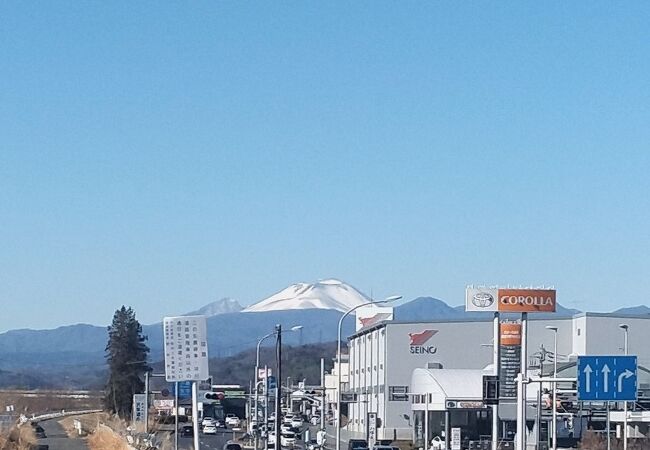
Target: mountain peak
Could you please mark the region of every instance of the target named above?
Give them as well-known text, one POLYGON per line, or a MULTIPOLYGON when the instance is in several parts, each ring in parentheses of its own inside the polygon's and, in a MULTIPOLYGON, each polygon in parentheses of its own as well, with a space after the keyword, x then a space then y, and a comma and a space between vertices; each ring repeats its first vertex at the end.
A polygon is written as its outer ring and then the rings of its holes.
POLYGON ((186 315, 203 315, 210 317, 222 314, 232 313, 241 311, 243 308, 237 300, 229 297, 227 297, 217 300, 206 305, 195 311, 185 314, 186 315))
POLYGON ((244 309, 244 312, 256 312, 303 309, 326 309, 342 311, 346 311, 370 300, 366 295, 350 285, 338 279, 331 278, 312 283, 298 283, 291 285, 267 298, 244 309))

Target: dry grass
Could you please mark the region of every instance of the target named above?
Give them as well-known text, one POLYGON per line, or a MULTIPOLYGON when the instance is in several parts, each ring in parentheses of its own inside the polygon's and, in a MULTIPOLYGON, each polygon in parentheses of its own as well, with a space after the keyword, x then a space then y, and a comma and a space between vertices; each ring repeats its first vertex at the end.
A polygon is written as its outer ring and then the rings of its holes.
MULTIPOLYGON (((604 435, 595 433, 591 431, 588 431, 583 438, 579 446, 579 449, 588 450, 607 450, 607 445, 606 438, 604 435)), ((628 450, 646 450, 650 449, 650 440, 646 439, 630 439, 628 442, 628 450)), ((623 450, 623 441, 612 436, 611 441, 611 450, 623 450)))
POLYGON ((107 426, 98 426, 88 439, 88 445, 91 450, 130 450, 124 439, 117 433, 107 426))
POLYGON ((97 391, 68 391, 46 390, 33 390, 29 391, 21 390, 0 390, 0 406, 14 405, 16 413, 23 413, 30 417, 33 414, 39 414, 51 412, 59 412, 62 410, 73 411, 102 409, 102 393, 97 391))
POLYGON ((19 427, 17 426, 0 435, 0 450, 28 450, 37 442, 32 426, 26 425, 19 427))
POLYGON ((93 433, 100 423, 111 423, 114 419, 107 413, 104 412, 100 413, 94 413, 75 416, 68 416, 58 421, 63 427, 69 437, 74 438, 80 437, 78 432, 74 425, 74 420, 80 420, 82 428, 82 437, 93 433))

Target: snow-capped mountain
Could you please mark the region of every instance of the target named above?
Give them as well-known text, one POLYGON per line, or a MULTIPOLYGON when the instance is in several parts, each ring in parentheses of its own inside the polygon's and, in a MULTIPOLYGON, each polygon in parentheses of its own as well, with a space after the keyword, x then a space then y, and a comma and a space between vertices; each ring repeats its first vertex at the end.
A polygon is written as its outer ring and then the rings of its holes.
POLYGON ((203 315, 210 317, 217 315, 222 314, 232 313, 241 311, 243 308, 238 301, 232 298, 226 297, 208 304, 195 311, 185 314, 188 315, 203 315))
POLYGON ((304 309, 322 309, 344 311, 363 303, 370 301, 368 297, 355 288, 337 279, 326 279, 312 284, 306 283, 299 283, 291 285, 283 290, 267 298, 244 309, 243 312, 259 312, 304 309))

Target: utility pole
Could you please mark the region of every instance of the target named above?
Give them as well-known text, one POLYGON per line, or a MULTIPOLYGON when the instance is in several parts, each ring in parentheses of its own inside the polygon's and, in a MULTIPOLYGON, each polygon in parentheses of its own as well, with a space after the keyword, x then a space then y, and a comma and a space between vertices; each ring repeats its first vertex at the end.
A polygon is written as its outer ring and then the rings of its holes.
POLYGON ((149 373, 148 369, 145 373, 145 412, 144 410, 145 433, 148 433, 149 427, 148 429, 149 409, 149 373))
POLYGON ((281 416, 281 391, 282 369, 282 358, 281 360, 282 352, 282 328, 280 324, 276 324, 276 352, 277 372, 276 376, 277 382, 277 389, 275 411, 275 448, 277 449, 281 448, 281 436, 280 432, 281 416))
POLYGON ((175 404, 174 402, 175 408, 175 430, 174 434, 175 446, 175 450, 178 450, 178 429, 179 399, 179 395, 178 391, 179 387, 179 383, 175 381, 175 404))
POLYGON ((322 398, 321 404, 320 423, 320 429, 322 430, 324 429, 325 409, 326 396, 325 381, 325 363, 324 358, 321 358, 321 376, 322 398))

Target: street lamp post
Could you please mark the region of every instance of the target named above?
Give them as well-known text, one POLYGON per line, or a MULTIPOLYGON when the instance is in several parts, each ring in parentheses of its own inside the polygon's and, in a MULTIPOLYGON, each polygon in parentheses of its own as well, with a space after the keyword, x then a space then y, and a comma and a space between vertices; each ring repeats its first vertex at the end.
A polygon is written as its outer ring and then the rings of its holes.
MULTIPOLYGON (((552 406, 552 450, 557 450, 557 383, 555 382, 553 383, 552 406)), ((554 335, 554 363, 553 378, 558 378, 557 369, 557 361, 558 357, 557 348, 557 337, 558 327, 554 326, 546 326, 546 329, 553 331, 554 335)))
MULTIPOLYGON (((626 400, 624 403, 624 414, 623 437, 623 449, 627 450, 628 446, 628 412, 628 403, 626 400)), ((620 324, 619 326, 624 332, 624 354, 628 355, 629 350, 628 345, 628 339, 629 325, 625 324, 620 324)))
MULTIPOLYGON (((259 377, 259 367, 260 351, 260 347, 263 341, 268 338, 275 335, 275 331, 264 336, 258 340, 256 351, 256 360, 254 380, 255 380, 254 387, 255 385, 254 407, 254 411, 252 419, 258 420, 258 396, 257 381, 259 377)), ((254 441, 254 446, 255 450, 257 450, 259 444, 257 434, 254 441)), ((264 378, 266 383, 266 381, 269 373, 265 373, 264 378)))
POLYGON ((341 375, 341 343, 342 325, 345 318, 360 307, 376 304, 384 304, 396 301, 402 298, 402 296, 392 296, 377 302, 372 301, 360 304, 346 311, 341 317, 338 324, 337 351, 337 360, 338 364, 337 377, 337 393, 336 416, 336 450, 341 450, 341 423, 341 375))

